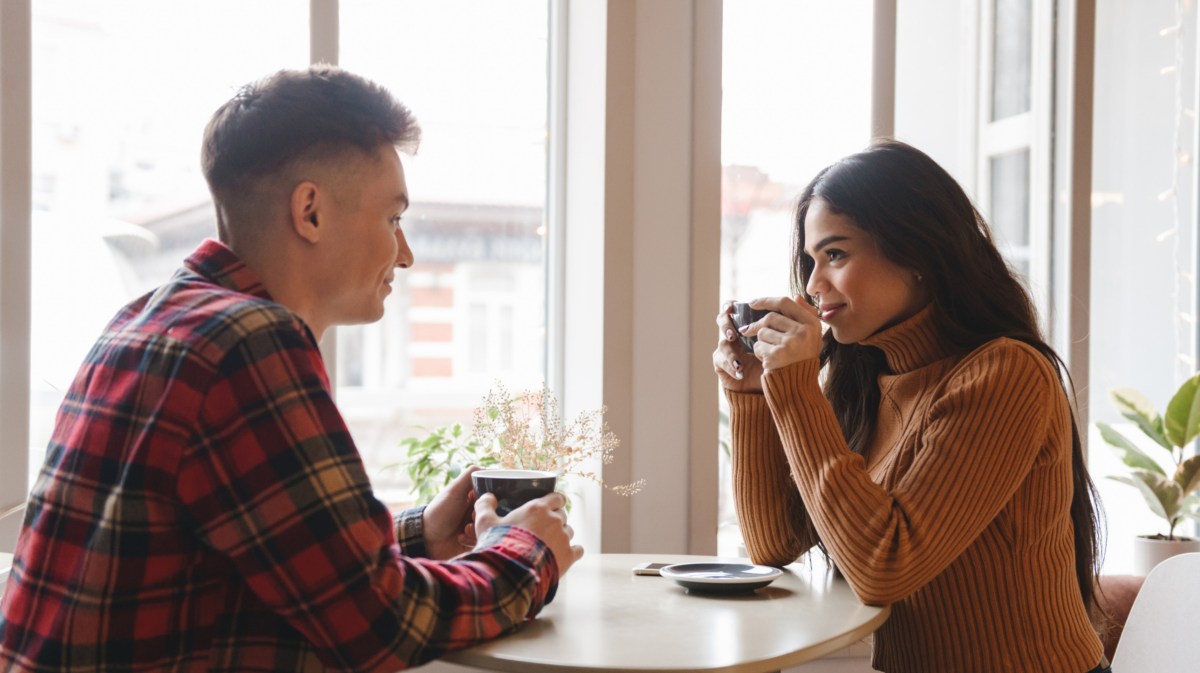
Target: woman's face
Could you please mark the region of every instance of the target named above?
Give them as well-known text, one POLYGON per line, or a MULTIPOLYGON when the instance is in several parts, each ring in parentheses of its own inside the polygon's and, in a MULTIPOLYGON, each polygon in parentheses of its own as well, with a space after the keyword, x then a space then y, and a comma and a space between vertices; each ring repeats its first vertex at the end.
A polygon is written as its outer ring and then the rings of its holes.
POLYGON ((915 314, 930 301, 915 271, 898 266, 883 255, 876 243, 847 216, 833 212, 822 199, 814 199, 808 208, 804 222, 805 252, 815 262, 805 290, 819 302, 821 319, 830 326, 834 339, 843 344, 856 343, 915 314))

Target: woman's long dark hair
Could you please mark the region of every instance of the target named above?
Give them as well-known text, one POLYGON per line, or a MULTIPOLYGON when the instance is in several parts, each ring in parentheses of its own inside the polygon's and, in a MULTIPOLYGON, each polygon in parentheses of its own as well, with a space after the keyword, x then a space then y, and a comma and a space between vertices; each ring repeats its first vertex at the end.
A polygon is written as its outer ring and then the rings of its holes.
MULTIPOLYGON (((795 218, 792 273, 793 291, 812 301, 805 288, 815 262, 805 254, 804 221, 812 201, 819 198, 834 212, 848 217, 877 243, 882 253, 895 264, 918 273, 932 296, 934 328, 960 353, 966 353, 995 338, 1006 337, 1028 344, 1042 354, 1070 382, 1065 364, 1041 336, 1030 295, 996 248, 986 222, 951 175, 924 153, 897 140, 877 140, 866 150, 843 159, 819 172, 799 197, 795 218)), ((880 350, 856 344, 840 344, 827 331, 820 360, 828 368, 824 389, 852 451, 864 454, 875 429, 880 398, 877 380, 887 365, 880 350)), ((1095 504, 1096 494, 1084 460, 1078 426, 1072 410, 1072 456, 1073 492, 1070 512, 1074 525, 1075 571, 1085 606, 1092 607, 1099 560, 1098 521, 1095 504)))

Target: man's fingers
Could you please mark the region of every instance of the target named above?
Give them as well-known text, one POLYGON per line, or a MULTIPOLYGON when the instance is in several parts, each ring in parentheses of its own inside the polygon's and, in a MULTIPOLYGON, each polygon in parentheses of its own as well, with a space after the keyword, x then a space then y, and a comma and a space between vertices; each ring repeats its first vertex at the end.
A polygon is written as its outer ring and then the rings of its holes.
POLYGON ((494 494, 490 493, 486 493, 476 499, 474 509, 477 517, 484 514, 489 514, 493 516, 497 515, 496 510, 498 502, 494 494))

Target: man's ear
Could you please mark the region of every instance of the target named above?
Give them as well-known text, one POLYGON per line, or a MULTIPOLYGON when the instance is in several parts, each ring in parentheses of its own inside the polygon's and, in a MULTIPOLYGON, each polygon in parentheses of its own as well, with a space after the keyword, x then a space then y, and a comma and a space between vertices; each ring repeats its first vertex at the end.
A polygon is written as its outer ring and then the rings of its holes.
POLYGON ((294 231, 302 238, 311 243, 315 243, 319 241, 322 232, 319 215, 321 209, 323 194, 316 184, 311 181, 303 181, 295 186, 291 194, 289 206, 289 222, 294 231))

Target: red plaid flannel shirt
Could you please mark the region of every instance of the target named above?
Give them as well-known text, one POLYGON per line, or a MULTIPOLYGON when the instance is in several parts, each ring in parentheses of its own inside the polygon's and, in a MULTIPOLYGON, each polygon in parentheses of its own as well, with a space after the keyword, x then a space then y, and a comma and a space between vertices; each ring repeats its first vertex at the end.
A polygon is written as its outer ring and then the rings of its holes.
POLYGON ((359 455, 332 399, 315 338, 298 317, 271 299, 252 271, 221 243, 206 240, 168 284, 123 308, 93 347, 62 404, 40 476, 32 492, 0 611, 0 671, 186 671, 397 670, 499 635, 537 613, 554 594, 559 573, 549 548, 527 531, 505 526, 490 529, 475 550, 446 563, 424 559, 420 509, 393 518, 372 491, 359 455))

